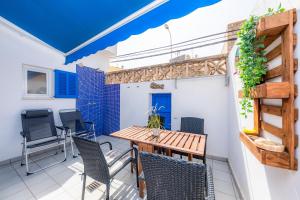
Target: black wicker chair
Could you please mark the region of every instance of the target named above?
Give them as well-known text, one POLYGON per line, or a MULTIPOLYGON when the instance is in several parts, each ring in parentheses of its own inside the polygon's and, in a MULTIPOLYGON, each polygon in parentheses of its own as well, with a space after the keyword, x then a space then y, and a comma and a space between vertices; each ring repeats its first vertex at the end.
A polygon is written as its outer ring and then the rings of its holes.
POLYGON ((89 139, 96 141, 96 136, 94 123, 92 122, 87 122, 83 120, 82 116, 80 111, 76 109, 64 109, 59 111, 60 118, 66 133, 67 137, 70 137, 71 148, 73 156, 74 157, 76 157, 75 152, 74 154, 73 141, 71 135, 73 135, 89 139))
POLYGON ((204 134, 204 119, 200 118, 190 117, 182 117, 181 120, 181 124, 180 131, 182 132, 186 132, 198 134, 204 134))
POLYGON ((112 146, 110 142, 106 142, 100 143, 76 136, 72 136, 74 141, 82 158, 84 166, 83 179, 82 200, 84 199, 86 179, 86 175, 106 185, 106 199, 109 200, 110 183, 113 177, 125 167, 130 163, 134 163, 136 170, 137 188, 138 186, 138 165, 137 163, 138 153, 136 148, 131 148, 121 153, 112 150, 112 146), (110 151, 106 154, 103 153, 100 146, 105 144, 109 145, 110 151), (128 155, 132 151, 136 152, 134 158, 128 155))
MULTIPOLYGON (((182 117, 181 120, 181 124, 180 131, 183 132, 193 133, 196 134, 205 135, 207 139, 207 134, 204 133, 204 119, 200 118, 190 117, 182 117)), ((201 156, 193 156, 196 158, 202 159, 204 164, 206 163, 206 143, 205 144, 204 155, 200 157, 201 156)), ((179 154, 182 159, 183 154, 185 156, 187 156, 187 154, 186 153, 174 151, 173 153, 179 154)))
POLYGON ((147 195, 147 200, 215 200, 213 181, 212 173, 210 167, 206 168, 205 164, 189 162, 179 159, 177 159, 165 156, 157 155, 145 152, 141 152, 140 154, 143 170, 143 174, 146 185, 147 195), (207 183, 205 182, 207 179, 207 183))
POLYGON ((63 128, 55 126, 54 121, 53 113, 51 109, 43 109, 39 110, 26 110, 22 111, 21 115, 22 125, 22 132, 20 133, 23 138, 23 144, 21 160, 21 165, 24 165, 23 161, 25 160, 26 170, 28 175, 62 162, 66 160, 66 144, 65 135, 63 135, 63 128), (58 147, 63 145, 64 153, 64 158, 62 161, 54 163, 43 168, 35 171, 30 171, 29 166, 28 160, 28 156, 33 153, 51 148, 58 147), (57 129, 61 130, 60 134, 57 133, 57 129))

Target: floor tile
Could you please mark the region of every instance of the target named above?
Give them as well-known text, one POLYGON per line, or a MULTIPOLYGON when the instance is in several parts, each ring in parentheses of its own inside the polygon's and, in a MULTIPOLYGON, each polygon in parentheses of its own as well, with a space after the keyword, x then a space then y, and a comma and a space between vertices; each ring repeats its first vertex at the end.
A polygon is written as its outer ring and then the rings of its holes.
POLYGON ((216 190, 215 195, 216 200, 236 200, 236 198, 234 196, 223 193, 221 192, 217 191, 216 190))
POLYGON ((230 173, 230 170, 227 162, 220 161, 214 160, 213 163, 213 169, 216 170, 217 170, 230 173))
POLYGON ((21 181, 8 187, 2 190, 0 190, 0 199, 4 199, 15 194, 24 190, 27 189, 26 185, 21 181))
POLYGON ((235 191, 234 193, 233 185, 228 183, 227 182, 216 179, 214 181, 215 190, 218 190, 216 191, 222 192, 229 195, 235 196, 235 191))
POLYGON ((27 189, 27 188, 23 190, 18 192, 13 192, 15 193, 10 196, 6 197, 5 196, 5 200, 30 200, 35 199, 31 192, 27 189))
POLYGON ((215 179, 219 179, 219 180, 227 182, 228 184, 232 184, 232 177, 230 173, 218 170, 213 170, 213 178, 215 179))
MULTIPOLYGON (((72 155, 70 145, 67 148, 67 160, 64 162, 29 176, 26 176, 26 166, 20 166, 20 162, 16 162, 9 166, 0 167, 0 199, 23 199, 25 200, 38 199, 49 200, 47 199, 80 200, 81 198, 82 186, 82 179, 81 174, 83 170, 83 165, 81 157, 73 158, 72 155)), ((228 163, 211 159, 207 159, 207 164, 212 167, 213 173, 216 196, 216 200, 238 200, 238 193, 232 182, 232 176, 228 167, 228 163)), ((132 175, 130 171, 130 165, 127 165, 122 171, 117 174, 111 184, 110 195, 111 199, 123 200, 140 200, 136 186, 136 180, 135 171, 132 175)), ((34 170, 38 169, 56 161, 61 161, 64 157, 64 153, 60 152, 56 155, 48 156, 56 151, 48 152, 47 158, 39 160, 35 160, 46 155, 40 155, 36 158, 31 156, 31 169, 34 170)), ((115 149, 122 151, 129 148, 129 142, 106 136, 100 136, 97 141, 110 141, 115 149)), ((105 199, 106 186, 102 183, 101 186, 92 192, 86 191, 85 199, 88 200, 105 199)), ((88 177, 87 178, 87 185, 93 182, 94 180, 88 177)), ((105 144, 102 150, 107 151, 110 150, 105 144)), ((195 159, 195 162, 200 162, 199 160, 195 159)), ((185 161, 188 158, 184 157, 185 161)))

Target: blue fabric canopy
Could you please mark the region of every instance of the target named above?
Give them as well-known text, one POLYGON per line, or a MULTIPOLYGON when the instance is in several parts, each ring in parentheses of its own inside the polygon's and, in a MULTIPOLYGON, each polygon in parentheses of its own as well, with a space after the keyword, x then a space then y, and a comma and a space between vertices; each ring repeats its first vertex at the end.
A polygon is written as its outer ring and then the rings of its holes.
MULTIPOLYGON (((110 27, 144 7, 155 1, 152 0, 60 0, 44 0, 40 1, 32 0, 4 0, 0 2, 0 15, 4 18, 33 35, 53 47, 65 53, 66 53, 78 46, 110 27)), ((160 6, 128 23, 71 54, 66 57, 66 64, 70 63, 88 55, 93 54, 126 39, 132 35, 140 34, 150 28, 158 27, 170 20, 184 16, 198 8, 211 5, 221 0, 170 0, 160 6)))
POLYGON ((0 0, 0 16, 11 22, 26 31, 53 47, 65 53, 75 48, 106 29, 154 1, 152 0, 0 0))
POLYGON ((145 14, 129 23, 125 25, 105 36, 82 48, 71 54, 66 57, 66 64, 70 63, 88 55, 93 54, 100 50, 104 49, 128 38, 132 35, 136 35, 142 33, 150 28, 154 28, 159 26, 163 24, 172 19, 176 19, 184 16, 197 9, 198 8, 211 5, 220 1, 221 0, 171 0, 153 10, 145 14))

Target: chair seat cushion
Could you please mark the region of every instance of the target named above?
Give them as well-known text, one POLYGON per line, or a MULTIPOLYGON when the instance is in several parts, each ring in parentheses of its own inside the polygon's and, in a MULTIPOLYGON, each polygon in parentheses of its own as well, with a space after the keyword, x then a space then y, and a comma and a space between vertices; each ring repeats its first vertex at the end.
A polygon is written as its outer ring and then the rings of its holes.
MULTIPOLYGON (((121 158, 114 164, 110 167, 109 168, 110 174, 112 177, 117 173, 124 167, 129 163, 133 160, 132 159, 128 153, 121 158)), ((123 153, 115 150, 112 150, 108 152, 105 155, 106 160, 109 166, 119 155, 120 155, 123 153)))

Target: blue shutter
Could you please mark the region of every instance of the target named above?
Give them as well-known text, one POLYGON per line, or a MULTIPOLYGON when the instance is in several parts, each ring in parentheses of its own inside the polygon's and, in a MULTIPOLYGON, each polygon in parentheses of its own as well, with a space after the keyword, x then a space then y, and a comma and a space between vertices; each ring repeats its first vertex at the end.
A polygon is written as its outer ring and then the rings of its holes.
POLYGON ((78 90, 78 81, 77 74, 69 72, 58 70, 54 70, 55 78, 55 98, 77 98, 78 90))
POLYGON ((76 98, 78 97, 77 93, 78 95, 78 79, 77 74, 73 73, 68 73, 68 81, 67 94, 69 97, 70 98, 76 98))

